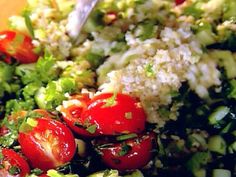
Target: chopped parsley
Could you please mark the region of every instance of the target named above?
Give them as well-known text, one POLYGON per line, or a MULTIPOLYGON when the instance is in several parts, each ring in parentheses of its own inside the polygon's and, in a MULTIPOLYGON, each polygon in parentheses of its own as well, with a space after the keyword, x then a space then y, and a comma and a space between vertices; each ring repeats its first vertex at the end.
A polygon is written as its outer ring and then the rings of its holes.
POLYGON ((128 154, 128 152, 133 148, 131 146, 125 143, 123 143, 121 147, 121 149, 118 153, 119 156, 123 156, 127 154, 128 154))
POLYGON ((150 63, 146 65, 145 68, 145 72, 147 77, 153 77, 155 73, 153 69, 153 65, 154 64, 150 63))
POLYGON ((20 173, 20 169, 16 166, 11 166, 9 169, 9 173, 12 175, 16 175, 20 173))
POLYGON ((116 105, 117 103, 116 99, 117 97, 117 92, 114 92, 114 93, 111 97, 106 99, 105 102, 105 104, 101 107, 104 108, 111 107, 116 105))
POLYGON ((116 138, 117 141, 121 141, 131 139, 137 137, 137 134, 133 133, 129 134, 123 135, 121 135, 117 137, 116 138))
POLYGON ((125 118, 128 119, 132 119, 132 112, 126 112, 125 114, 125 118))
POLYGON ((89 133, 94 134, 95 133, 97 129, 97 125, 95 124, 88 126, 86 129, 89 133))

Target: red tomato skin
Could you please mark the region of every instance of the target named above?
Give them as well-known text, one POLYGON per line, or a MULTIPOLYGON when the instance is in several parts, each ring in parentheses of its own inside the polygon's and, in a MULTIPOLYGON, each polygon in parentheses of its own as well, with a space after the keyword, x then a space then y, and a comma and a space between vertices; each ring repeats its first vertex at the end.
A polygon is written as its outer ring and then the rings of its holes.
POLYGON ((16 175, 12 175, 6 170, 8 169, 1 169, 0 172, 0 176, 9 177, 23 177, 27 176, 30 172, 30 168, 26 160, 20 155, 13 150, 11 149, 4 148, 3 150, 2 148, 3 159, 4 160, 0 161, 0 164, 3 164, 3 161, 6 161, 10 163, 10 165, 18 167, 20 169, 20 173, 16 175))
POLYGON ((25 133, 21 132, 19 134, 18 140, 22 150, 23 154, 28 158, 31 165, 35 168, 39 168, 42 170, 47 171, 48 169, 52 169, 62 165, 71 160, 75 154, 76 148, 74 137, 72 133, 68 127, 62 123, 56 120, 45 118, 37 118, 37 126, 30 131, 25 133))
POLYGON ((144 132, 146 119, 146 115, 139 101, 132 97, 128 95, 118 93, 116 96, 114 105, 108 106, 106 104, 108 99, 110 99, 115 95, 112 93, 104 93, 94 97, 88 104, 87 109, 83 112, 82 117, 82 122, 88 122, 92 125, 95 124, 97 128, 96 133, 99 133, 101 135, 114 135, 134 133, 139 133, 144 132))
POLYGON ((70 128, 72 131, 79 135, 86 137, 93 137, 97 136, 97 134, 93 134, 88 132, 86 129, 86 127, 78 126, 75 124, 77 123, 82 125, 82 121, 81 116, 82 112, 84 112, 87 107, 87 105, 90 100, 89 95, 87 94, 83 94, 79 95, 72 95, 70 101, 75 100, 73 101, 78 101, 81 103, 78 105, 74 104, 65 108, 66 107, 62 107, 60 111, 62 113, 62 117, 65 122, 70 128))
POLYGON ((8 30, 10 31, 4 31, 0 32, 0 52, 1 52, 16 59, 19 63, 25 64, 29 63, 33 63, 37 61, 39 56, 34 52, 34 47, 32 43, 32 39, 24 34, 19 32, 8 30), (15 39, 18 37, 21 38, 22 41, 16 41, 19 39, 15 39))
POLYGON ((109 167, 113 169, 116 169, 120 171, 124 171, 128 170, 139 169, 143 167, 150 161, 152 157, 152 153, 153 145, 155 141, 155 136, 152 132, 151 134, 142 135, 137 138, 125 141, 125 144, 130 145, 131 149, 128 153, 122 156, 118 154, 122 148, 122 142, 113 144, 113 146, 111 147, 98 149, 101 155, 102 161, 109 167))
POLYGON ((179 5, 185 2, 185 0, 175 0, 176 5, 179 5))
POLYGON ((64 121, 65 121, 65 122, 72 130, 74 132, 79 135, 83 136, 84 137, 95 137, 99 135, 98 133, 94 133, 94 134, 88 132, 85 127, 80 127, 75 125, 76 122, 81 123, 82 121, 80 116, 81 116, 82 111, 81 107, 75 106, 71 106, 69 107, 65 110, 62 112, 66 113, 67 115, 67 116, 62 116, 64 121), (74 115, 69 116, 68 117, 68 114, 72 114, 68 112, 76 112, 74 111, 81 112, 76 116, 77 115, 72 116, 74 115))

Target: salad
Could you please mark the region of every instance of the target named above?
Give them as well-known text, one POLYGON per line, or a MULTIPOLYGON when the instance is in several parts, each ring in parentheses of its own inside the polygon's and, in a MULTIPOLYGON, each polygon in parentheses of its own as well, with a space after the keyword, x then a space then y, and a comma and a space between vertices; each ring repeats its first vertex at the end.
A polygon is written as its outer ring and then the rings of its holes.
POLYGON ((236 177, 236 10, 236 1, 230 0, 101 0, 91 13, 79 37, 75 27, 78 1, 74 0, 30 0, 21 15, 9 17, 9 29, 0 33, 0 176, 7 177, 145 177, 172 177, 177 176, 186 177, 236 177))

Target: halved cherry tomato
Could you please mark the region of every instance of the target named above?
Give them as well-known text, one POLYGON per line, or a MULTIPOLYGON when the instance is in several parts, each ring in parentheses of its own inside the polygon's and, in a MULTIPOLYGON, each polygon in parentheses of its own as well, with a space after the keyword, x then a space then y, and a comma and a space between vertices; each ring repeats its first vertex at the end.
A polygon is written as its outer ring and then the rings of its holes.
POLYGON ((176 5, 179 5, 185 2, 185 0, 175 0, 176 5))
MULTIPOLYGON (((15 112, 8 116, 7 119, 8 123, 10 124, 14 124, 16 127, 20 123, 22 119, 24 119, 27 114, 27 111, 22 111, 24 110, 16 112, 15 112)), ((32 113, 36 113, 37 115, 37 117, 52 118, 53 115, 47 111, 43 109, 36 109, 32 111, 32 113)), ((2 125, 2 127, 0 127, 0 136, 4 136, 6 134, 10 131, 6 125, 2 125)), ((34 116, 36 116, 35 114, 34 116)))
POLYGON ((32 39, 28 36, 19 32, 13 31, 3 31, 1 32, 0 33, 0 52, 4 54, 6 54, 6 56, 10 56, 14 58, 20 63, 32 63, 36 62, 39 56, 34 52, 34 47, 32 43, 32 39))
POLYGON ((52 169, 62 165, 71 160, 75 154, 76 148, 74 137, 72 133, 68 127, 62 123, 58 121, 53 119, 43 118, 33 119, 33 126, 32 126, 24 131, 20 132, 18 139, 21 149, 23 153, 29 160, 31 165, 35 168, 39 168, 45 171, 49 169, 52 169))
POLYGON ((62 117, 63 119, 70 128, 76 133, 83 136, 90 137, 96 136, 97 134, 90 133, 90 132, 85 129, 87 128, 83 126, 83 122, 81 118, 82 111, 83 113, 87 107, 87 105, 90 100, 89 95, 87 94, 82 94, 80 95, 75 95, 71 97, 69 101, 63 102, 65 103, 61 106, 60 111, 62 113, 62 117))
POLYGON ((144 167, 151 159, 152 155, 152 150, 154 147, 155 138, 155 134, 153 133, 147 133, 149 134, 141 135, 136 138, 127 140, 122 142, 110 144, 112 143, 108 142, 107 141, 107 146, 104 142, 99 146, 96 148, 100 155, 102 160, 108 167, 122 171, 136 169, 144 167))
POLYGON ((0 176, 3 177, 23 177, 27 176, 30 172, 30 168, 26 160, 19 154, 13 150, 4 148, 1 152, 3 157, 0 160, 0 166, 1 164, 0 172, 0 176))
POLYGON ((119 93, 118 94, 108 93, 104 93, 99 95, 92 98, 88 105, 87 109, 83 112, 82 116, 83 125, 88 127, 92 127, 95 132, 103 135, 115 135, 133 133, 141 133, 145 128, 146 115, 139 101, 132 97, 131 96, 119 93))

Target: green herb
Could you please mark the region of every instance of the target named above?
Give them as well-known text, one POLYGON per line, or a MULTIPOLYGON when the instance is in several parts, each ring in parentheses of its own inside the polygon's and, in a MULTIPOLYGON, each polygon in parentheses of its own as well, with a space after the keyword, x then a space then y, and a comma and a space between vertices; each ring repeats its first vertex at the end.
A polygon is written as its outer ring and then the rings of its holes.
POLYGON ((134 138, 138 136, 136 135, 138 134, 132 133, 131 134, 123 135, 116 137, 117 142, 118 141, 121 141, 134 138))
POLYGON ((199 4, 196 2, 197 3, 193 3, 190 7, 189 5, 188 7, 184 9, 184 14, 186 15, 190 15, 196 18, 200 18, 203 13, 203 11, 199 8, 199 4))
POLYGON ((106 99, 105 102, 105 104, 101 107, 103 108, 115 106, 117 104, 116 99, 117 95, 117 91, 116 93, 115 91, 111 97, 106 99))
POLYGON ((20 169, 16 166, 11 166, 9 169, 9 173, 12 175, 16 175, 20 173, 20 169))
POLYGON ((95 133, 97 129, 97 125, 95 124, 88 126, 86 129, 89 133, 94 134, 95 133))
POLYGON ((44 172, 40 169, 36 168, 32 170, 31 169, 31 173, 36 174, 34 175, 39 175, 43 173, 44 172))
POLYGON ((125 114, 125 118, 128 119, 132 119, 132 112, 126 112, 125 114))
POLYGON ((24 16, 26 26, 32 38, 36 37, 35 36, 33 27, 32 22, 30 18, 30 12, 26 10, 23 14, 23 18, 24 16))
POLYGON ((194 173, 200 169, 201 169, 210 161, 211 157, 209 152, 198 152, 194 154, 187 163, 186 165, 188 170, 192 172, 193 173, 194 173))
POLYGON ((2 153, 1 151, 0 153, 0 160, 4 158, 3 154, 2 153))
POLYGON ((119 156, 123 156, 127 154, 128 154, 128 152, 133 148, 131 146, 125 143, 123 143, 121 147, 121 149, 118 153, 119 156))
POLYGON ((4 169, 4 165, 2 164, 0 164, 0 169, 4 169))
POLYGON ((145 72, 147 77, 153 77, 155 73, 153 69, 153 64, 150 63, 146 65, 145 68, 145 72))

